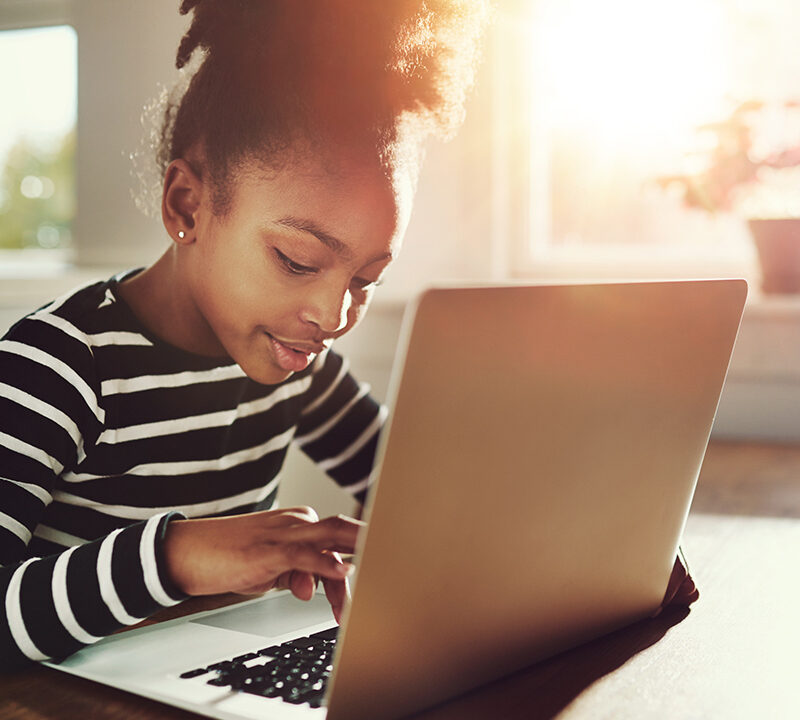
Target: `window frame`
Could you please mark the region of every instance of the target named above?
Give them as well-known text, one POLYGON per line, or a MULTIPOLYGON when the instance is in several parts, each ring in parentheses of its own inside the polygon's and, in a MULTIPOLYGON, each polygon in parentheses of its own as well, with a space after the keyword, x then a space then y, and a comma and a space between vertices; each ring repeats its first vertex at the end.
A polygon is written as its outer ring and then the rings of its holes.
MULTIPOLYGON (((70 0, 3 0, 0 4, 0 32, 60 26, 70 26, 77 33, 73 18, 70 0)), ((73 260, 75 253, 74 248, 61 248, 47 249, 32 248, 28 249, 0 249, 0 276, 6 286, 10 285, 14 278, 51 277, 59 273, 63 273, 73 260)))
POLYGON ((60 25, 68 25, 73 26, 70 0, 3 0, 0 4, 0 30, 15 30, 60 25))

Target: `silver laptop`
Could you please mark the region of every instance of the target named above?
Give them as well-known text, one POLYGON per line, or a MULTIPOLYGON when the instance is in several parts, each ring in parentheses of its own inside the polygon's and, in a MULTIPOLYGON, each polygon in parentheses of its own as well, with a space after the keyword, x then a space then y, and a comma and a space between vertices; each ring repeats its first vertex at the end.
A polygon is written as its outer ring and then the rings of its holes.
POLYGON ((381 440, 374 487, 366 511, 369 527, 359 540, 352 600, 338 632, 323 595, 306 604, 277 591, 239 605, 117 635, 85 649, 53 667, 219 719, 326 717, 330 720, 397 718, 434 704, 572 646, 653 614, 662 601, 705 451, 748 291, 743 280, 690 281, 433 289, 421 295, 407 316, 390 395, 391 421, 381 440))

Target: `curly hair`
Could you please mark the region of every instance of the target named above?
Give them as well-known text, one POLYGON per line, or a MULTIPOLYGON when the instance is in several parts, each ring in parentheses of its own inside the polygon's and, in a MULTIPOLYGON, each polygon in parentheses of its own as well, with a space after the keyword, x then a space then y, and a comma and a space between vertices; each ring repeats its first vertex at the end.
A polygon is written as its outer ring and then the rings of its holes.
POLYGON ((465 95, 472 82, 481 31, 488 15, 488 0, 182 0, 179 12, 193 16, 177 50, 176 66, 198 65, 181 97, 166 99, 156 158, 162 175, 171 160, 184 156, 190 148, 201 147, 205 173, 209 172, 216 211, 225 213, 229 202, 229 175, 243 160, 253 158, 270 165, 278 163, 300 141, 319 149, 344 143, 368 143, 385 157, 408 134, 400 128, 413 127, 416 142, 431 133, 447 136, 461 123, 465 95))

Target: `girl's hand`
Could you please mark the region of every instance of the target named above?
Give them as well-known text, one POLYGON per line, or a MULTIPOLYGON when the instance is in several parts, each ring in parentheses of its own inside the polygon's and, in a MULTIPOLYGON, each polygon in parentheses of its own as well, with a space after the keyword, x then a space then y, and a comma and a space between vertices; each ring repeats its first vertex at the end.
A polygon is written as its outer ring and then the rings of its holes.
POLYGON ((227 592, 258 593, 276 587, 287 587, 300 599, 309 600, 315 591, 316 577, 321 577, 337 623, 349 592, 346 580, 353 566, 343 562, 338 553, 353 553, 358 532, 365 524, 342 516, 330 517, 320 521, 312 508, 291 508, 218 518, 177 520, 169 523, 164 545, 167 569, 178 588, 189 595, 203 595, 227 592))

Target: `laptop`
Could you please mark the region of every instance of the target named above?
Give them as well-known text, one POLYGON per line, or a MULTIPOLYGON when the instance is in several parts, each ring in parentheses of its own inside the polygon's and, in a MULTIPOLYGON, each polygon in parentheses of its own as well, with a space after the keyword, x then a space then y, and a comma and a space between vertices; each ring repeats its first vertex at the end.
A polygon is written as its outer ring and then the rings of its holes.
POLYGON ((352 596, 338 631, 324 595, 305 603, 280 590, 233 606, 118 634, 85 649, 51 667, 216 718, 311 718, 379 720, 404 716, 657 612, 666 588, 706 448, 748 291, 743 279, 653 282, 441 288, 425 291, 407 312, 390 391, 390 422, 380 441, 374 484, 366 508, 367 529, 359 539, 352 596))

